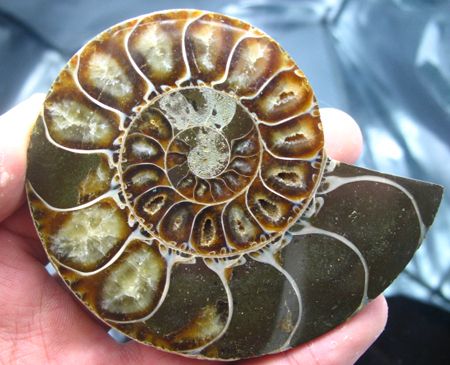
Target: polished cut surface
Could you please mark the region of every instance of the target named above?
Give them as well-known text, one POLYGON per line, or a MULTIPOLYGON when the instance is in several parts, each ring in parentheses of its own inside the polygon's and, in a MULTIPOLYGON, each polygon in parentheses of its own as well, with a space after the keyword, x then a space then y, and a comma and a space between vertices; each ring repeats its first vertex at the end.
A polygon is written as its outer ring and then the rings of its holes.
POLYGON ((194 10, 176 10, 139 17, 114 26, 89 42, 68 63, 53 84, 32 134, 28 155, 27 192, 34 221, 47 254, 60 276, 84 305, 107 324, 135 340, 187 356, 231 360, 282 351, 312 339, 342 323, 382 292, 408 263, 435 217, 443 189, 436 185, 387 175, 337 162, 326 157, 318 105, 306 77, 273 39, 246 23, 222 15, 194 10))

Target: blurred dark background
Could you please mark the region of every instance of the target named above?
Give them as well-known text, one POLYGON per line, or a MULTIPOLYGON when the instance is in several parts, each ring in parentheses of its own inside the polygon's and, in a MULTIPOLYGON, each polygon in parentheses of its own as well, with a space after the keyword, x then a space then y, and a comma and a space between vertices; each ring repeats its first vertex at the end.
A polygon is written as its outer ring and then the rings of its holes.
POLYGON ((450 224, 450 97, 450 0, 312 0, 164 1, 36 0, 23 1, 0 0, 0 114, 35 92, 46 92, 63 65, 85 42, 101 31, 122 20, 153 11, 171 8, 196 8, 216 11, 241 18, 264 30, 274 38, 290 53, 311 81, 321 107, 340 108, 353 116, 361 126, 365 141, 364 151, 358 165, 413 178, 432 181, 445 186, 446 192, 436 220, 424 243, 411 263, 387 291, 391 309, 387 331, 357 364, 450 364, 450 241, 448 231, 450 224))

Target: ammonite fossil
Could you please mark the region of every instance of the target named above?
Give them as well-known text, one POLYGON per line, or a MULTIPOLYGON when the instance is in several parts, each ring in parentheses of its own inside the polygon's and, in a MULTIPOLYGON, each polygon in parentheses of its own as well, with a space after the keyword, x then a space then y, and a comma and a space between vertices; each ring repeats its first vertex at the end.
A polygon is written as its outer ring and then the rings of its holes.
POLYGON ((279 352, 315 338, 346 320, 387 287, 411 258, 432 222, 443 191, 439 186, 375 172, 331 160, 325 154, 318 104, 306 77, 273 39, 245 22, 218 14, 194 10, 175 10, 138 17, 108 29, 85 45, 68 63, 53 84, 33 131, 28 154, 27 192, 34 221, 50 261, 72 292, 101 320, 134 340, 188 356, 228 360, 279 352))

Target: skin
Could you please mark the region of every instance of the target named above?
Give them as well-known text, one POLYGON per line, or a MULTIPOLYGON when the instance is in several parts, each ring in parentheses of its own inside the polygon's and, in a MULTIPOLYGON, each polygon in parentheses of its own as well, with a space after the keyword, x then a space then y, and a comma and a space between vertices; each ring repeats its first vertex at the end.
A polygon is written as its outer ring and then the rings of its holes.
MULTIPOLYGON (((44 99, 44 95, 38 94, 18 105, 0 117, 0 346, 0 364, 63 364, 67 365, 74 364, 207 364, 216 362, 200 360, 191 360, 156 350, 132 341, 120 345, 107 335, 108 328, 81 306, 63 284, 48 274, 44 267, 48 261, 38 239, 25 201, 24 186, 26 163, 26 152, 30 131, 44 99)), ((353 318, 326 334, 306 344, 283 353, 239 362, 248 365, 295 365, 338 365, 354 364, 383 331, 387 318, 387 307, 385 297, 381 296, 374 300, 353 318)), ((356 122, 346 114, 336 109, 321 109, 328 156, 352 164, 358 157, 362 148, 362 136, 356 122)))

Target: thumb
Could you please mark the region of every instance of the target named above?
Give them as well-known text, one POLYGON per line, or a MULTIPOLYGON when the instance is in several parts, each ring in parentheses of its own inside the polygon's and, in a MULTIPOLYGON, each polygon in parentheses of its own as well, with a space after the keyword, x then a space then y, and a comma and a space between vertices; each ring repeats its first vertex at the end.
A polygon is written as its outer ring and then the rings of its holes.
POLYGON ((33 96, 19 104, 1 116, 0 117, 0 223, 20 206, 23 200, 24 185, 26 166, 26 154, 30 133, 43 102, 45 94, 34 94, 33 96))
POLYGON ((332 158, 339 161, 349 163, 354 163, 359 157, 362 151, 363 144, 363 140, 360 128, 354 119, 346 113, 338 109, 332 108, 321 108, 320 111, 321 119, 324 131, 325 145, 325 149, 328 155, 332 158))

